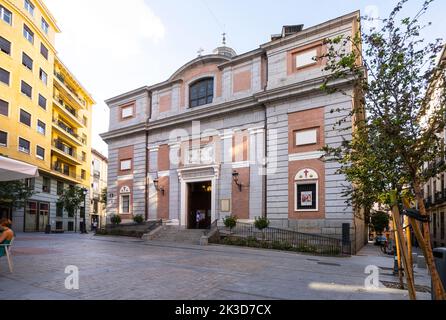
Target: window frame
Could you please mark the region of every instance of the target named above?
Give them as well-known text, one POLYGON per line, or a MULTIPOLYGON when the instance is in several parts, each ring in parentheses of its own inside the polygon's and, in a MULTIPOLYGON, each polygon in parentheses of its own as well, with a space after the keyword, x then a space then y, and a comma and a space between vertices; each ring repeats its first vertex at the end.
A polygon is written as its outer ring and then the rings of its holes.
POLYGON ((319 210, 319 183, 318 179, 312 179, 314 180, 309 180, 295 181, 294 185, 295 191, 295 212, 318 212, 319 210), (299 208, 298 186, 302 186, 304 185, 315 185, 315 208, 303 209, 305 208, 299 208))
POLYGON ((132 212, 130 211, 131 205, 131 194, 129 193, 122 193, 124 194, 120 194, 120 198, 119 213, 122 214, 129 214, 132 212), (124 200, 123 202, 124 197, 128 197, 128 209, 125 213, 124 210, 124 200))
POLYGON ((194 108, 202 106, 211 104, 214 102, 215 94, 215 81, 214 77, 205 77, 196 80, 189 85, 189 108, 194 108), (205 95, 204 96, 200 96, 200 90, 201 86, 206 87, 205 95), (192 91, 195 89, 193 88, 197 88, 196 98, 192 98, 192 91), (212 82, 212 92, 209 91, 209 83, 212 82), (201 99, 205 99, 205 103, 200 104, 200 100, 203 100, 201 99), (208 102, 210 97, 212 102, 208 102), (195 106, 194 102, 196 102, 195 106))
POLYGON ((134 160, 130 158, 128 159, 121 159, 119 165, 120 172, 121 171, 131 171, 133 167, 133 161, 131 160, 134 160), (129 162, 129 168, 127 169, 122 169, 122 164, 126 162, 129 162))
POLYGON ((32 99, 32 90, 33 90, 32 86, 31 86, 23 80, 21 80, 21 93, 28 97, 28 98, 32 99), (26 94, 28 93, 23 92, 23 86, 24 84, 26 88, 27 85, 30 89, 30 95, 26 94))
POLYGON ((294 147, 302 147, 314 145, 318 145, 319 144, 320 136, 320 127, 311 127, 313 128, 308 128, 295 130, 293 131, 294 147), (314 131, 316 136, 316 141, 314 142, 308 143, 298 144, 298 136, 297 138, 298 133, 309 132, 311 131, 314 131))
POLYGON ((41 20, 41 28, 44 32, 44 33, 48 35, 49 33, 49 29, 50 27, 48 22, 42 17, 41 20))
POLYGON ((49 51, 47 47, 42 43, 41 42, 40 53, 47 61, 49 58, 49 51))
POLYGON ((41 67, 39 70, 39 78, 47 87, 48 83, 48 75, 41 67))
POLYGON ((44 176, 42 178, 42 192, 47 193, 51 193, 51 178, 44 176), (49 185, 45 185, 45 181, 49 182, 49 185), (47 189, 44 188, 47 187, 47 189))
POLYGON ((43 121, 39 119, 37 119, 37 122, 36 129, 38 133, 44 135, 45 137, 46 133, 46 123, 43 121), (42 132, 38 129, 43 128, 43 132, 42 132), (40 126, 40 124, 43 124, 43 127, 40 126))
POLYGON ((13 15, 11 11, 5 8, 4 6, 0 5, 0 19, 4 21, 6 23, 12 26, 13 15), (10 20, 9 22, 5 20, 6 13, 9 14, 9 18, 10 20))
POLYGON ((11 56, 12 48, 12 43, 7 39, 1 36, 0 37, 0 41, 8 44, 9 46, 9 52, 5 51, 2 46, 2 49, 0 49, 0 52, 4 52, 3 53, 8 55, 11 56))
POLYGON ((19 110, 19 122, 24 125, 26 125, 26 126, 31 128, 32 124, 32 117, 31 113, 30 113, 25 110, 21 108, 19 110), (29 115, 29 124, 22 121, 22 112, 23 112, 25 116, 29 115))
POLYGON ((45 153, 46 153, 44 148, 38 145, 36 145, 36 158, 38 158, 40 160, 45 160, 45 153), (38 152, 40 148, 43 152, 43 156, 39 155, 38 152))
POLYGON ((35 35, 33 31, 25 24, 23 26, 23 36, 32 44, 34 44, 34 37, 35 35))
POLYGON ((18 139, 18 151, 29 155, 31 152, 31 143, 30 141, 23 138, 19 136, 18 139), (21 149, 20 143, 22 140, 27 142, 28 144, 28 151, 25 151, 21 149))
POLYGON ((32 58, 28 56, 25 52, 22 52, 22 65, 28 69, 28 70, 33 71, 34 62, 32 58), (30 66, 26 64, 26 59, 29 59, 30 65, 30 66))
POLYGON ((136 111, 136 102, 133 102, 120 106, 119 110, 120 114, 120 120, 122 121, 131 119, 135 117, 136 111), (124 110, 127 110, 130 109, 132 110, 131 115, 125 116, 123 114, 124 110))
POLYGON ((24 0, 24 7, 27 12, 32 16, 34 17, 34 15, 35 5, 29 0, 24 0))
POLYGON ((39 107, 40 107, 45 110, 47 110, 47 105, 48 101, 44 96, 39 93, 38 96, 38 103, 39 107), (45 100, 45 104, 43 107, 41 104, 41 99, 44 99, 45 100))
POLYGON ((7 70, 2 68, 1 66, 0 68, 0 72, 1 72, 5 71, 3 72, 7 73, 8 77, 8 82, 0 81, 0 83, 3 83, 5 85, 10 86, 11 80, 11 72, 7 70))
POLYGON ((1 141, 0 143, 0 147, 8 147, 8 133, 9 132, 5 131, 0 130, 0 133, 4 133, 6 138, 6 142, 4 145, 1 141))
POLYGON ((5 100, 1 99, 0 100, 0 104, 3 104, 3 102, 6 106, 6 114, 0 113, 0 116, 7 117, 9 117, 9 110, 10 110, 9 106, 9 102, 5 100))

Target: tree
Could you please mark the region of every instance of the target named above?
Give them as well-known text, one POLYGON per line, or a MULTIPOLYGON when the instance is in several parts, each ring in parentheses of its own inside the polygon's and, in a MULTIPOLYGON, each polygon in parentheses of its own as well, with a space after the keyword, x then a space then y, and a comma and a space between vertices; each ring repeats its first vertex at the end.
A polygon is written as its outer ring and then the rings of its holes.
POLYGON ((379 234, 381 234, 388 228, 390 219, 388 213, 386 212, 380 211, 376 211, 372 213, 371 218, 371 223, 375 232, 379 234))
POLYGON ((23 208, 26 202, 34 193, 31 187, 30 187, 23 181, 18 180, 16 181, 0 182, 0 203, 3 203, 9 206, 11 210, 16 209, 23 208))
POLYGON ((84 202, 84 192, 83 194, 84 189, 78 186, 70 186, 69 188, 65 189, 61 195, 60 195, 58 200, 57 203, 65 208, 66 211, 75 214, 79 210, 81 206, 84 202))
MULTIPOLYGON (((357 34, 341 36, 325 40, 329 49, 322 57, 328 60, 325 69, 331 72, 321 89, 329 93, 338 92, 352 96, 357 102, 358 107, 353 109, 347 117, 342 116, 337 126, 339 130, 348 130, 353 133, 351 139, 345 139, 341 145, 334 147, 324 147, 327 159, 340 162, 341 166, 338 172, 344 174, 350 183, 345 192, 349 198, 348 202, 363 206, 369 205, 371 200, 386 204, 393 212, 395 224, 400 234, 398 241, 404 247, 399 209, 404 199, 403 190, 408 187, 409 196, 417 201, 421 216, 427 217, 424 201, 423 186, 430 178, 445 170, 444 161, 444 142, 442 138, 445 126, 446 86, 445 76, 446 60, 436 61, 443 47, 440 39, 427 44, 421 36, 422 29, 432 24, 422 24, 420 20, 428 10, 433 0, 425 0, 420 10, 412 17, 399 17, 407 0, 400 0, 387 18, 382 21, 382 27, 365 32, 361 31, 357 34), (351 81, 356 88, 353 94, 334 84, 341 79, 351 81), (347 129, 345 124, 353 118, 355 123, 347 129), (434 164, 427 170, 422 170, 426 163, 434 164)), ((423 222, 408 218, 423 252, 432 278, 433 288, 437 299, 446 299, 446 295, 434 263, 431 244, 428 219, 419 219, 423 222)), ((412 298, 416 297, 414 290, 409 288, 412 298)))

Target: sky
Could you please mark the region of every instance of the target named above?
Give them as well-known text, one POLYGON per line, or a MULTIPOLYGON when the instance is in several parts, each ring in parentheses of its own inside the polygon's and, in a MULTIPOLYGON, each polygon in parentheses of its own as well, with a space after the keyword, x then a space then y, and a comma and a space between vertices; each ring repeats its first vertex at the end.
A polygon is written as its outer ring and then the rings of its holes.
MULTIPOLYGON (((395 0, 320 0, 316 1, 288 0, 186 0, 88 0, 43 0, 55 17, 62 32, 56 36, 56 47, 59 56, 85 88, 91 93, 97 104, 93 108, 92 147, 107 155, 107 146, 98 135, 109 130, 109 112, 104 100, 143 86, 155 84, 166 80, 180 67, 197 56, 200 49, 204 50, 203 55, 211 53, 215 48, 221 45, 223 32, 227 32, 227 45, 231 47, 239 54, 256 49, 260 45, 269 41, 271 34, 280 33, 282 25, 301 24, 309 27, 357 10, 372 16, 387 17, 396 2, 395 0)), ((446 28, 443 21, 446 10, 446 0, 435 0, 424 20, 432 22, 432 26, 425 30, 423 36, 428 40, 439 38, 446 39, 446 28)), ((409 0, 401 16, 417 13, 424 0, 409 0)))

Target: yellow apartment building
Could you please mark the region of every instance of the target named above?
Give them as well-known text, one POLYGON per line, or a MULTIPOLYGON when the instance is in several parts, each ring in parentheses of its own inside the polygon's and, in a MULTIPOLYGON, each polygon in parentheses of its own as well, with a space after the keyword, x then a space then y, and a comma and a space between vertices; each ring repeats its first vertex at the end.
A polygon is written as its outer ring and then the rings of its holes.
MULTIPOLYGON (((63 189, 71 185, 82 185, 89 191, 90 181, 91 147, 91 124, 93 100, 90 95, 57 56, 55 45, 55 35, 60 32, 55 19, 41 0, 0 0, 0 155, 8 157, 38 166, 40 177, 26 181, 34 187, 35 195, 26 203, 25 208, 13 210, 0 204, 0 216, 12 217, 14 230, 31 232, 45 230, 46 225, 51 225, 52 231, 77 231, 82 213, 69 213, 55 204, 63 189)), ((88 204, 85 211, 88 218, 89 208, 88 204)), ((90 197, 87 193, 86 203, 90 197)))

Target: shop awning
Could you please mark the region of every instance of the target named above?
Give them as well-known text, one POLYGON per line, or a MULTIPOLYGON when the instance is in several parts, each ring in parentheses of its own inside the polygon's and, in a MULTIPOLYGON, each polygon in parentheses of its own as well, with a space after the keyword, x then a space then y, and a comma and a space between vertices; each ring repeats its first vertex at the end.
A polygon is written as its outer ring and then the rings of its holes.
POLYGON ((29 178, 38 177, 39 175, 38 171, 38 167, 23 162, 0 156, 0 181, 11 181, 24 179, 29 178))

